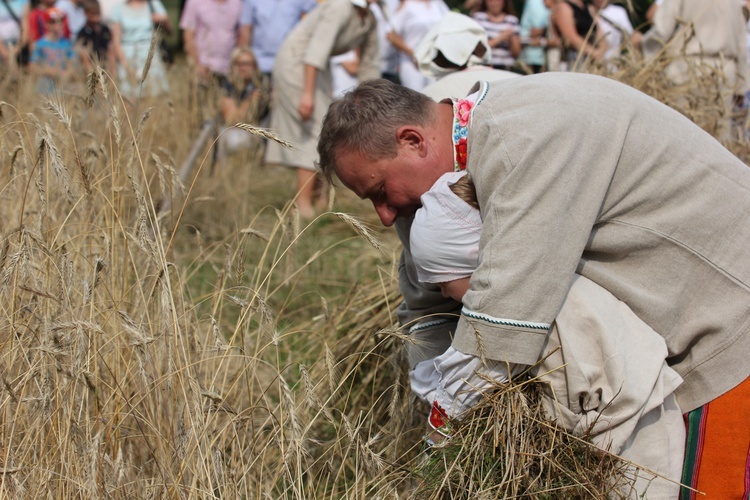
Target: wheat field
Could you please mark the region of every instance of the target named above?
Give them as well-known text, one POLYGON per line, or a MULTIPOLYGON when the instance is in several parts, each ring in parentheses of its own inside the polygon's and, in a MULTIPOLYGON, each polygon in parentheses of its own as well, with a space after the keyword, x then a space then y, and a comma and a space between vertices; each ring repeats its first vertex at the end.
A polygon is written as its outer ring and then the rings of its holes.
MULTIPOLYGON (((410 394, 402 344, 411 340, 398 331, 394 312, 400 299, 396 281, 399 246, 394 234, 381 228, 371 208, 344 190, 337 190, 329 211, 312 221, 301 221, 293 204, 295 173, 261 164, 259 149, 214 165, 210 143, 203 147, 190 174, 181 179, 180 169, 201 126, 200 111, 186 67, 171 68, 171 94, 165 98, 127 102, 108 74, 100 69, 46 98, 35 94, 29 75, 0 83, 0 380, 0 496, 7 498, 590 498, 614 494, 617 481, 627 480, 622 463, 555 429, 541 414, 534 380, 500 388, 463 419, 451 444, 426 456, 422 449, 425 409, 410 394)), ((697 98, 684 100, 686 89, 668 89, 659 66, 630 58, 614 76, 676 107, 709 131, 716 131, 711 74, 689 91, 697 98)), ((743 159, 749 148, 739 134, 726 144, 743 159)))

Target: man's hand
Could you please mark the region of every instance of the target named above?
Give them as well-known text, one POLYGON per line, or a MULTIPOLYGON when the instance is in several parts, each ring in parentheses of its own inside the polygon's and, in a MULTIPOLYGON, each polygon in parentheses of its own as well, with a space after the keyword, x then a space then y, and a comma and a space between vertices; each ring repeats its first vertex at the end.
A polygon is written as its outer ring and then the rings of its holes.
POLYGON ((492 47, 497 47, 505 42, 509 42, 514 35, 515 34, 513 30, 504 30, 498 34, 498 36, 489 40, 489 45, 492 47))
POLYGON ((446 437, 437 431, 428 426, 428 433, 426 437, 432 444, 437 445, 442 444, 446 437))

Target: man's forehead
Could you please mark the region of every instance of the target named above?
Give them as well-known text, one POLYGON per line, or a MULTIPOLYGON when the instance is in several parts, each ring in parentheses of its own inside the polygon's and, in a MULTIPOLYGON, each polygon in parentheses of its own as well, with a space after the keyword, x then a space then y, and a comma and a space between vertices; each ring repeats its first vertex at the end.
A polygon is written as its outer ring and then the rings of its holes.
POLYGON ((375 188, 379 177, 382 174, 378 164, 368 159, 361 153, 354 151, 345 151, 337 156, 336 167, 336 175, 345 186, 356 193, 360 198, 367 198, 375 188))
POLYGON ((346 150, 339 153, 336 157, 336 166, 335 171, 339 177, 344 176, 348 178, 365 178, 374 175, 376 168, 376 162, 369 159, 363 154, 357 151, 346 150))
POLYGON ((355 168, 359 165, 370 162, 367 157, 363 152, 353 148, 343 148, 338 150, 335 155, 337 168, 337 171, 344 168, 348 169, 355 168))

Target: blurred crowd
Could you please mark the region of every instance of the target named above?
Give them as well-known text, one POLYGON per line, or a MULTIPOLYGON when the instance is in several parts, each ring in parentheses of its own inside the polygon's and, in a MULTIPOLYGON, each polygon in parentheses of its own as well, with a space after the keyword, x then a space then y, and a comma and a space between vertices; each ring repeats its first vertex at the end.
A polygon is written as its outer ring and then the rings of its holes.
MULTIPOLYGON (((179 22, 186 59, 193 71, 199 102, 212 102, 220 120, 229 124, 241 121, 270 125, 297 146, 293 151, 269 144, 265 161, 298 169, 298 204, 303 215, 311 216, 328 201, 315 179, 315 145, 321 121, 331 100, 364 79, 382 77, 419 91, 434 83, 441 73, 424 69, 447 55, 437 50, 435 61, 419 61, 417 48, 451 9, 443 0, 185 0, 179 22)), ((546 71, 574 71, 586 64, 595 64, 606 73, 619 70, 624 53, 642 51, 645 57, 671 47, 710 64, 721 77, 725 98, 735 106, 742 105, 747 88, 748 0, 646 0, 648 10, 642 23, 623 3, 610 0, 467 0, 458 7, 485 31, 488 53, 472 54, 482 66, 525 75, 546 71)), ((173 56, 165 43, 152 43, 156 31, 166 38, 174 29, 161 0, 42 0, 0 0, 0 67, 5 76, 27 70, 36 76, 36 91, 45 94, 64 89, 70 80, 80 80, 98 64, 117 79, 119 91, 128 99, 169 93, 167 72, 173 56)), ((227 152, 252 144, 253 140, 239 130, 224 139, 227 152)), ((665 68, 676 83, 691 77, 684 64, 665 68)), ((472 65, 468 60, 452 63, 458 71, 472 65)))

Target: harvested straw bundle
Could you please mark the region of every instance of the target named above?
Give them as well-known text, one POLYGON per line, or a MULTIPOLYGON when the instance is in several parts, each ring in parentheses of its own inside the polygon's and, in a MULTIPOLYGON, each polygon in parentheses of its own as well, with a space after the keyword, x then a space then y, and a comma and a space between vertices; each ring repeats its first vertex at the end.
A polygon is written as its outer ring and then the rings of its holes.
POLYGON ((379 491, 388 485, 399 490, 402 495, 419 498, 495 498, 522 497, 545 498, 593 498, 616 497, 628 489, 632 480, 626 463, 592 445, 583 438, 576 437, 557 427, 545 414, 542 404, 544 381, 522 378, 507 384, 497 383, 482 399, 480 403, 456 421, 451 439, 424 454, 421 438, 426 430, 426 408, 410 394, 407 368, 402 343, 412 341, 393 328, 393 313, 400 300, 396 280, 391 280, 378 285, 358 290, 344 307, 329 318, 329 325, 342 335, 332 348, 335 363, 337 376, 350 381, 335 407, 354 421, 365 407, 371 406, 361 427, 370 429, 370 436, 376 435, 380 438, 374 450, 386 458, 392 465, 373 479, 379 491))
POLYGON ((628 490, 631 482, 626 464, 614 456, 595 447, 584 439, 573 436, 555 426, 545 414, 542 404, 544 382, 533 379, 497 385, 488 392, 479 404, 466 412, 462 419, 455 422, 454 432, 449 440, 433 449, 418 471, 424 482, 417 492, 416 497, 443 498, 465 498, 490 496, 497 498, 598 498, 617 497, 628 490))

